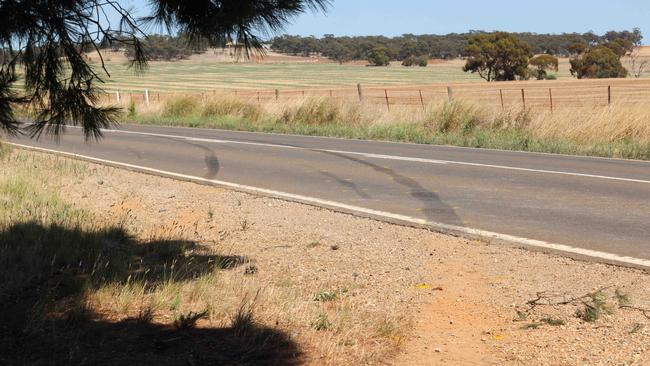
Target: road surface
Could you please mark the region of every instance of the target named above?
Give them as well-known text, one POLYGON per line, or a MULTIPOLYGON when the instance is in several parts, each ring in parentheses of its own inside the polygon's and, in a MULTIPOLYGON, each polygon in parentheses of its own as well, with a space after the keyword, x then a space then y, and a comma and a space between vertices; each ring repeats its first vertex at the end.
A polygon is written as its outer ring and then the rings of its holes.
POLYGON ((85 143, 79 129, 70 128, 58 142, 47 137, 35 141, 24 137, 11 139, 15 143, 82 155, 210 180, 228 182, 336 202, 347 205, 390 213, 461 228, 469 228, 646 260, 650 260, 650 166, 648 162, 396 143, 198 129, 126 125, 117 131, 108 131, 100 143, 85 143))

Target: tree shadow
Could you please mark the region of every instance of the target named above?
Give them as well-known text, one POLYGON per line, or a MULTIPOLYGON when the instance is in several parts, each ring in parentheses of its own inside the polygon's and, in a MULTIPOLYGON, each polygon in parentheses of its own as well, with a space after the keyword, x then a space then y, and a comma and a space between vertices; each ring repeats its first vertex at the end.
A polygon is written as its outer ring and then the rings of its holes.
POLYGON ((5 365, 273 365, 296 365, 301 363, 302 353, 288 335, 278 330, 259 326, 249 317, 229 327, 211 328, 154 323, 152 318, 144 315, 122 321, 112 320, 109 315, 98 313, 88 306, 88 296, 93 291, 110 285, 123 285, 139 278, 151 288, 173 281, 178 282, 192 281, 219 270, 232 270, 248 262, 245 256, 221 256, 196 243, 182 240, 158 240, 141 244, 119 226, 87 231, 55 225, 45 227, 35 222, 15 224, 0 233, 0 364, 5 365))

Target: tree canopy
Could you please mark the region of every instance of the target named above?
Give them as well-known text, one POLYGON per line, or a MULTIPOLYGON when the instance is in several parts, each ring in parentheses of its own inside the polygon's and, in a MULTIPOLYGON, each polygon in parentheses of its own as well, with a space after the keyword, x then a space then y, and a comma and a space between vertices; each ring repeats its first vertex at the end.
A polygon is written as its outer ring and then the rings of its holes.
POLYGON ((551 55, 543 54, 534 57, 530 59, 529 64, 533 69, 534 76, 539 80, 543 80, 546 79, 548 70, 552 70, 557 72, 559 68, 559 61, 557 57, 551 55))
POLYGON ((368 62, 373 66, 389 66, 391 58, 388 54, 388 49, 384 47, 376 47, 371 50, 368 55, 368 62))
POLYGON ((14 113, 16 106, 27 106, 36 112, 36 118, 29 128, 31 137, 39 136, 44 132, 56 134, 63 132, 66 124, 81 125, 87 139, 102 137, 101 129, 115 125, 121 109, 110 106, 98 106, 103 78, 111 77, 103 62, 100 70, 94 68, 84 56, 85 51, 94 49, 101 52, 100 45, 118 44, 131 50, 131 61, 136 70, 144 70, 148 59, 147 50, 142 40, 146 35, 143 26, 151 24, 162 26, 171 33, 183 33, 189 42, 206 42, 210 45, 217 46, 233 43, 247 56, 249 51, 261 50, 261 37, 280 31, 292 17, 308 10, 325 10, 331 0, 150 0, 152 12, 145 17, 135 19, 119 0, 2 0, 0 4, 0 18, 3 22, 0 32, 0 130, 16 134, 19 130, 19 124, 14 113), (20 75, 24 78, 24 90, 19 94, 13 86, 20 75), (116 14, 119 20, 112 22, 110 14, 116 14))
POLYGON ((466 52, 469 56, 465 65, 462 71, 476 73, 488 82, 493 81, 502 81, 515 80, 518 78, 526 78, 528 74, 527 70, 528 66, 529 60, 532 55, 529 45, 513 34, 502 32, 498 32, 490 34, 481 34, 470 37, 466 52))
POLYGON ((628 72, 621 63, 620 57, 612 48, 605 45, 601 45, 592 48, 582 55, 578 55, 570 60, 571 68, 571 74, 575 76, 579 79, 590 78, 627 78, 628 72))

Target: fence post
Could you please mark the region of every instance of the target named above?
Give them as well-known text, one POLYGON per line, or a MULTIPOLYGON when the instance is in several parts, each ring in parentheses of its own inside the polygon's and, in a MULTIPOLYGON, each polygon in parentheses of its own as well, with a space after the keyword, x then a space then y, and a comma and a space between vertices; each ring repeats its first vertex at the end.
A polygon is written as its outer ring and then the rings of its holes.
POLYGON ((611 106, 612 101, 611 86, 608 86, 608 106, 611 106))
POLYGON ((420 99, 421 105, 424 111, 425 107, 423 97, 421 89, 418 90, 420 99))
POLYGON ((364 100, 363 95, 362 87, 360 83, 357 84, 357 85, 359 101, 360 101, 362 104, 364 100))
POLYGON ((303 90, 301 91, 302 95, 303 100, 305 97, 305 91, 303 90))
POLYGON ((525 91, 525 89, 522 88, 521 90, 522 100, 523 108, 526 109, 525 91))
POLYGON ((120 95, 119 91, 116 91, 116 95, 117 103, 119 104, 121 101, 120 95))
POLYGON ((331 99, 333 97, 333 93, 332 90, 329 90, 329 95, 331 99))
POLYGON ((279 97, 280 93, 278 89, 275 89, 275 98, 277 102, 279 99, 279 97))
POLYGON ((453 100, 453 91, 452 87, 448 86, 447 89, 448 98, 449 102, 452 102, 453 100))
POLYGON ((553 101, 552 90, 553 89, 549 88, 549 93, 550 109, 552 113, 554 110, 553 101))
POLYGON ((388 111, 390 111, 389 97, 388 96, 387 89, 385 89, 385 96, 387 108, 388 111))
POLYGON ((145 96, 145 102, 146 106, 149 106, 149 93, 148 89, 145 89, 144 98, 145 96))
POLYGON ((502 110, 505 110, 504 99, 503 94, 503 90, 501 89, 499 89, 500 97, 500 99, 502 110))
POLYGON ((260 91, 258 91, 257 94, 257 102, 260 103, 260 91))
POLYGON ((238 92, 236 88, 234 91, 234 95, 237 96, 238 94, 238 92))

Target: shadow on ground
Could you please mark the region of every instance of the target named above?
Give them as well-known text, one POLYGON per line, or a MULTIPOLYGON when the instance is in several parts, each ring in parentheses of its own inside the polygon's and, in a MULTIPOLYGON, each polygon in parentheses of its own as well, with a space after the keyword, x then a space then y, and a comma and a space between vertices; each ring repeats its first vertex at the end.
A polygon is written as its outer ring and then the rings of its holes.
POLYGON ((55 225, 44 227, 36 223, 21 223, 0 231, 0 350, 0 365, 296 365, 301 363, 301 352, 286 334, 278 330, 258 326, 250 317, 243 316, 230 327, 208 328, 154 323, 149 316, 140 315, 123 321, 114 321, 88 308, 88 293, 105 286, 120 285, 144 275, 150 289, 171 280, 181 282, 194 280, 217 270, 232 270, 247 262, 247 258, 239 256, 220 256, 208 252, 193 242, 173 240, 139 243, 119 227, 89 231, 70 229, 55 225), (177 271, 171 277, 169 268, 173 264, 177 271))

